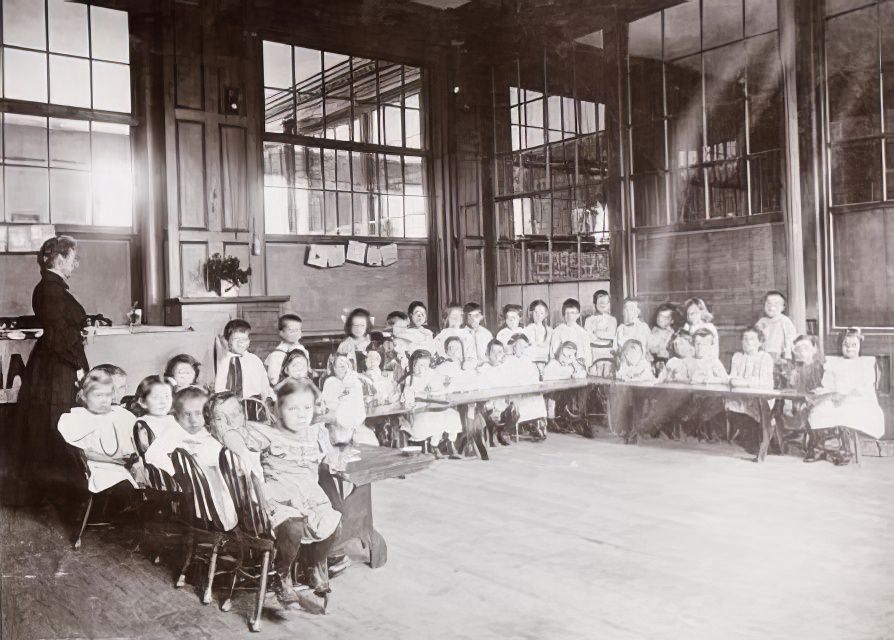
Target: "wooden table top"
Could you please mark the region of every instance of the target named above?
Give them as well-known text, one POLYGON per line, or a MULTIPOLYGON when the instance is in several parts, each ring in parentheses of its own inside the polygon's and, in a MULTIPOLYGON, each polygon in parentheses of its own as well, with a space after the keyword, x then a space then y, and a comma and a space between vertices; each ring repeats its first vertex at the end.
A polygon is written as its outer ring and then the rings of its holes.
POLYGON ((430 454, 405 455, 398 449, 365 445, 355 445, 360 451, 360 459, 347 463, 347 470, 336 473, 342 478, 356 485, 362 485, 394 477, 406 475, 420 471, 428 467, 434 460, 434 456, 430 454))
POLYGON ((739 397, 772 399, 776 398, 802 400, 809 395, 793 389, 772 389, 749 387, 734 387, 727 383, 698 384, 678 383, 637 382, 629 381, 620 381, 609 378, 589 378, 597 384, 626 386, 627 387, 647 389, 652 388, 690 392, 707 393, 732 398, 739 397))

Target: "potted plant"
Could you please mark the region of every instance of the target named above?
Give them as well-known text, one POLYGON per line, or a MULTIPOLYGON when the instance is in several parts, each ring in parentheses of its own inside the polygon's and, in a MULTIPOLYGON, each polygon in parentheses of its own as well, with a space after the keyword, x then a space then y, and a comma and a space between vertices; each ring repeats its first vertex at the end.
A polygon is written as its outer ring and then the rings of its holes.
POLYGON ((234 256, 223 256, 219 253, 214 253, 207 261, 204 266, 204 272, 206 287, 209 291, 214 291, 222 297, 234 297, 239 295, 239 289, 242 284, 246 284, 251 273, 251 268, 242 270, 239 259, 234 256))

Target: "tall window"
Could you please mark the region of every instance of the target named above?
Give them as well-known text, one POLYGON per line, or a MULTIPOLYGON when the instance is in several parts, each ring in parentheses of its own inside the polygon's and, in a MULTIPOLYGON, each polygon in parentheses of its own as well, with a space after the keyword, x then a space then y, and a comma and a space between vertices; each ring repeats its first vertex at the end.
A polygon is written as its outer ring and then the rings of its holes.
POLYGON ((2 0, 2 85, 0 98, 6 112, 2 116, 0 202, 0 221, 11 223, 43 223, 132 227, 132 188, 130 130, 131 94, 128 21, 127 12, 58 0, 2 0), (53 117, 55 105, 75 108, 75 116, 53 117), (40 103, 44 107, 22 107, 26 103, 40 103))
POLYGON ((629 166, 635 227, 647 227, 776 212, 781 210, 782 110, 776 0, 691 0, 630 23, 628 44, 629 136, 632 151, 629 166))
POLYGON ((424 112, 421 69, 415 67, 264 41, 263 46, 265 110, 264 171, 266 232, 271 234, 338 235, 425 238, 428 230, 427 169, 428 156, 423 128, 424 112))
POLYGON ((495 205, 498 233, 498 284, 535 283, 594 279, 608 261, 603 247, 608 239, 603 183, 607 175, 606 110, 601 96, 603 63, 600 31, 583 42, 570 43, 559 48, 493 67, 495 166, 495 205))

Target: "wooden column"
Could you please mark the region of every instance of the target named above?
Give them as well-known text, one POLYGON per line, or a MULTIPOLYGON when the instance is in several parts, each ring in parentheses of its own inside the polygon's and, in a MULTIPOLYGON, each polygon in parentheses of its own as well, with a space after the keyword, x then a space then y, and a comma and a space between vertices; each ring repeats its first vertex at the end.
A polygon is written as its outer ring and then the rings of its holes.
POLYGON ((802 223, 801 182, 799 142, 796 59, 796 0, 778 0, 778 14, 784 111, 784 215, 788 276, 788 298, 787 313, 800 333, 806 331, 806 307, 803 228, 802 223))
POLYGON ((606 81, 606 129, 608 136, 609 155, 608 176, 605 192, 609 218, 610 240, 609 266, 610 270, 610 290, 613 308, 616 314, 620 311, 624 297, 634 293, 633 283, 629 278, 632 255, 627 209, 626 174, 627 150, 624 143, 623 126, 625 119, 625 75, 624 70, 627 53, 627 25, 616 16, 611 24, 604 29, 606 81))

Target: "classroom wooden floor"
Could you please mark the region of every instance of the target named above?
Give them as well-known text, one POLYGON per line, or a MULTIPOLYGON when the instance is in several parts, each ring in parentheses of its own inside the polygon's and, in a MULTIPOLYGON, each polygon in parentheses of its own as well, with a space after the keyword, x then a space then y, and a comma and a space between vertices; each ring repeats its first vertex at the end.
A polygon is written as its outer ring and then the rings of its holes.
MULTIPOLYGON (((377 525, 389 544, 389 563, 376 571, 358 563, 334 581, 329 614, 321 618, 298 611, 282 615, 274 599, 268 602, 261 638, 526 638, 673 639, 800 638, 845 640, 894 638, 894 459, 866 458, 862 468, 803 463, 794 457, 770 457, 764 465, 755 465, 741 449, 724 445, 690 445, 654 440, 632 448, 606 437, 591 441, 568 435, 553 435, 543 444, 522 443, 494 452, 493 461, 443 461, 405 480, 388 480, 374 487, 377 525)), ((172 588, 172 569, 132 552, 123 532, 89 532, 80 553, 71 550, 55 509, 2 513, 2 584, 2 638, 247 638, 244 618, 251 604, 247 593, 228 614, 201 604, 193 590, 172 588)))

